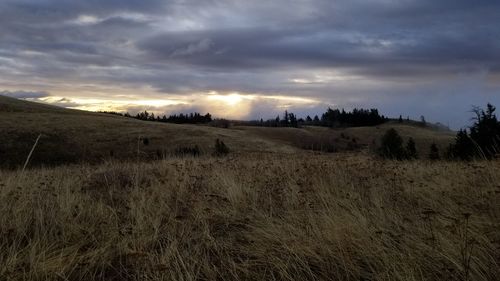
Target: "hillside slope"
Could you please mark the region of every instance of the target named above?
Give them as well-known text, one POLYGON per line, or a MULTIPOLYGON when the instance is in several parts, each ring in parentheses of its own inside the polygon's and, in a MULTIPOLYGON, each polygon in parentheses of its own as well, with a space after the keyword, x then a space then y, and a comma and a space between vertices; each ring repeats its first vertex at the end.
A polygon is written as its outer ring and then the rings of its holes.
POLYGON ((270 128, 237 126, 227 129, 217 128, 204 125, 183 125, 141 121, 120 116, 67 109, 0 96, 0 167, 15 167, 23 164, 37 137, 42 134, 31 160, 31 165, 46 165, 83 162, 95 163, 108 159, 155 159, 170 155, 178 148, 197 145, 204 154, 211 154, 216 139, 222 139, 234 153, 266 152, 271 153, 295 153, 306 150, 339 151, 349 149, 362 149, 374 144, 389 127, 396 127, 404 137, 414 136, 418 146, 423 152, 431 142, 436 142, 445 147, 453 137, 452 133, 398 124, 387 124, 377 127, 334 129, 314 127, 296 128, 270 128), (334 147, 335 149, 323 149, 323 147, 334 147), (351 145, 352 142, 356 142, 355 146, 351 145))
POLYGON ((135 159, 139 157, 145 159, 154 159, 173 152, 178 148, 198 145, 203 152, 210 153, 216 138, 222 139, 234 152, 250 152, 255 150, 262 151, 292 152, 297 150, 290 146, 284 146, 256 136, 251 138, 244 132, 203 126, 169 124, 143 121, 112 115, 59 108, 48 105, 1 97, 0 103, 0 166, 18 166, 23 163, 38 135, 43 134, 32 157, 32 164, 51 164, 74 163, 82 161, 89 162, 98 162, 108 158, 127 159, 135 159), (147 139, 146 145, 142 139, 147 139))
POLYGON ((370 127, 358 127, 334 129, 322 127, 310 126, 302 128, 276 128, 254 127, 239 127, 238 129, 246 132, 253 136, 257 136, 308 150, 317 150, 328 151, 333 149, 334 151, 351 150, 357 150, 365 148, 373 149, 379 146, 381 138, 388 129, 393 128, 398 131, 406 142, 411 136, 415 141, 420 154, 425 156, 431 144, 436 143, 443 151, 455 137, 455 132, 451 131, 439 130, 434 128, 417 126, 418 125, 393 122, 389 122, 378 126, 370 127))

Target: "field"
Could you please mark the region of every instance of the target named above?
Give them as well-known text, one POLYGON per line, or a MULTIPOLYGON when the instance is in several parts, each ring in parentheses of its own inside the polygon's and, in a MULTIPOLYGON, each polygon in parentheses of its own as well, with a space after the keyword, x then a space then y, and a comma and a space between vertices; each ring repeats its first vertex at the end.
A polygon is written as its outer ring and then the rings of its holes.
POLYGON ((51 166, 64 164, 89 163, 100 163, 105 160, 134 160, 151 161, 171 155, 179 148, 197 145, 203 154, 212 154, 215 140, 219 138, 227 144, 234 154, 250 154, 258 152, 294 154, 305 150, 326 151, 364 151, 376 148, 381 136, 390 128, 396 128, 406 141, 410 137, 414 138, 422 158, 426 158, 431 143, 435 141, 443 151, 454 138, 454 132, 391 122, 375 127, 350 128, 333 130, 328 128, 318 127, 292 128, 271 128, 236 126, 226 129, 200 125, 196 126, 150 122, 106 114, 64 109, 0 96, 0 167, 15 168, 23 165, 37 137, 41 134, 41 138, 30 160, 30 166, 51 166), (144 139, 148 139, 148 145, 143 144, 144 139))
POLYGON ((474 163, 380 162, 367 156, 347 154, 277 156, 273 154, 262 154, 251 157, 222 159, 209 157, 162 160, 151 164, 138 164, 110 162, 95 166, 84 165, 25 171, 2 171, 0 187, 0 265, 0 279, 7 280, 494 280, 500 275, 500 180, 499 163, 474 163))
POLYGON ((453 133, 399 124, 385 124, 379 127, 336 130, 321 128, 270 128, 236 127, 225 129, 204 126, 160 124, 106 115, 60 109, 4 99, 0 104, 1 160, 11 162, 0 170, 0 280, 498 280, 500 273, 500 163, 496 161, 457 162, 420 160, 410 161, 391 161, 378 159, 370 149, 387 128, 396 127, 404 137, 414 136, 421 154, 426 155, 428 143, 436 142, 443 148, 453 137, 453 133), (331 140, 341 148, 337 153, 314 152, 303 145, 303 139, 309 144, 331 140), (199 144, 203 152, 200 157, 181 156, 167 153, 178 146, 199 144), (215 138, 222 138, 232 151, 224 158, 211 155, 215 138), (26 171, 20 168, 39 133, 44 134, 26 171), (354 137, 360 145, 354 151, 342 147, 354 137), (153 157, 158 148, 165 152, 162 157, 153 157), (151 140, 147 146, 141 140, 141 136, 151 140))

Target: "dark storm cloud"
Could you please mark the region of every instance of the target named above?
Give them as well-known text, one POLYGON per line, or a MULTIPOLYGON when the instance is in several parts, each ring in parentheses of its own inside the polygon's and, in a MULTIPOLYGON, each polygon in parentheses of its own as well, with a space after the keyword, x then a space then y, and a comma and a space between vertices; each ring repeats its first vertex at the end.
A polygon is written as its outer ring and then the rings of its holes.
POLYGON ((309 67, 340 67, 366 74, 391 75, 432 73, 436 70, 444 74, 460 72, 464 70, 482 68, 493 71, 497 69, 500 59, 500 14, 500 4, 481 2, 477 4, 458 1, 454 7, 451 2, 432 5, 414 4, 405 8, 396 6, 391 9, 383 5, 378 9, 374 6, 372 10, 364 10, 354 4, 347 16, 327 18, 329 10, 319 16, 324 22, 317 22, 312 19, 290 26, 278 26, 268 30, 265 26, 256 26, 249 28, 226 28, 213 30, 172 32, 153 36, 138 43, 138 47, 148 53, 152 59, 168 62, 174 62, 216 68, 232 68, 309 67), (204 42, 211 42, 195 52, 186 53, 183 57, 174 55, 178 50, 189 49, 199 45, 204 42))
MULTIPOLYGON (((342 104, 369 104, 382 100, 392 108, 416 97, 424 97, 430 92, 438 92, 443 98, 435 101, 440 104, 458 94, 466 104, 477 100, 465 101, 467 96, 479 91, 485 92, 490 100, 498 99, 498 81, 500 75, 500 2, 481 0, 407 0, 351 1, 309 0, 243 1, 221 0, 200 1, 190 0, 95 0, 77 1, 55 0, 2 0, 0 4, 0 85, 29 83, 42 89, 50 89, 51 85, 101 85, 104 90, 110 85, 131 88, 147 87, 170 94, 182 94, 214 90, 312 97, 327 103, 342 104), (464 76, 474 77, 474 88, 457 87, 464 76)), ((422 105, 421 110, 425 112, 431 107, 422 105)), ((259 112, 257 104, 252 112, 259 112)))

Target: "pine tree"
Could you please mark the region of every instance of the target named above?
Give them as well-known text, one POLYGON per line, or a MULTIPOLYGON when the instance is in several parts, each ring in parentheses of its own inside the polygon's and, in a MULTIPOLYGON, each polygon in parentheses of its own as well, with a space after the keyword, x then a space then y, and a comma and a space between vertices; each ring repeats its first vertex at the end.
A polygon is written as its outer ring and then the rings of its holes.
POLYGON ((470 136, 480 149, 481 155, 489 159, 493 156, 500 151, 500 124, 497 119, 496 115, 494 113, 496 109, 493 105, 487 103, 487 107, 486 111, 475 108, 474 111, 476 114, 476 121, 473 125, 470 130, 470 136))
POLYGON ((397 131, 393 128, 390 128, 385 134, 382 138, 381 142, 381 146, 379 150, 380 155, 385 158, 391 159, 402 160, 406 158, 405 151, 403 148, 403 140, 397 131))
POLYGON ((406 148, 407 157, 410 159, 416 159, 418 158, 418 154, 417 153, 415 141, 410 137, 407 143, 406 148))
POLYGON ((420 120, 421 125, 425 127, 427 124, 425 117, 423 115, 420 117, 421 121, 420 120))
POLYGON ((468 161, 472 159, 474 157, 475 151, 475 146, 473 141, 468 135, 466 130, 459 130, 455 139, 455 144, 452 146, 451 151, 452 156, 455 157, 459 158, 459 159, 468 161))
POLYGON ((440 158, 439 150, 437 145, 434 143, 432 143, 430 147, 429 158, 431 160, 439 160, 440 158))

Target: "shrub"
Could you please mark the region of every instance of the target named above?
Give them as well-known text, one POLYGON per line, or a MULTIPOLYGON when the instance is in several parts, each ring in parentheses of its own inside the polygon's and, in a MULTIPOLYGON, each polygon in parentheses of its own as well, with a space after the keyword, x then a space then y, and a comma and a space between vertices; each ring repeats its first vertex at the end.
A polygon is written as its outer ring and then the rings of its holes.
POLYGON ((197 144, 193 146, 188 146, 178 147, 175 151, 175 155, 178 156, 182 157, 189 156, 197 157, 200 156, 200 150, 197 144))
POLYGON ((453 158, 458 158, 461 160, 469 161, 470 160, 474 157, 475 151, 475 146, 473 141, 468 135, 466 130, 460 130, 457 134, 456 138, 455 139, 455 144, 451 145, 449 149, 449 155, 453 158))
POLYGON ((224 142, 218 139, 216 139, 215 146, 215 155, 220 156, 221 156, 225 155, 229 153, 229 149, 225 144, 224 142))
POLYGON ((417 153, 415 141, 410 137, 407 143, 406 148, 406 154, 409 159, 417 159, 418 157, 418 153, 417 153))
POLYGON ((439 150, 437 145, 434 143, 432 143, 430 147, 429 158, 431 160, 439 160, 440 158, 439 150))
POLYGON ((379 150, 379 154, 384 158, 391 159, 402 160, 406 158, 406 154, 404 149, 402 145, 403 144, 403 140, 397 131, 393 127, 386 132, 382 138, 381 142, 381 146, 379 150))

